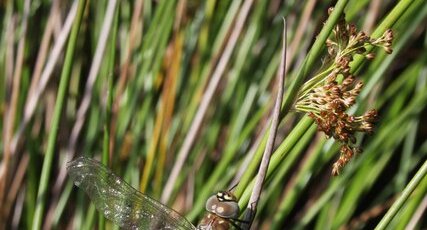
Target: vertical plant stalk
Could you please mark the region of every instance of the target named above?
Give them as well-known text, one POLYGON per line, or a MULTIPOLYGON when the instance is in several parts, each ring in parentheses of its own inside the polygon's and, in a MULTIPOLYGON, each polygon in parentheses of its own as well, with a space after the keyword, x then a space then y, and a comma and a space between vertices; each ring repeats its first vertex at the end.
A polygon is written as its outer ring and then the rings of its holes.
POLYGON ((167 145, 172 122, 173 118, 173 113, 175 106, 178 76, 181 69, 180 65, 182 62, 182 55, 184 39, 184 35, 177 30, 174 36, 173 41, 173 52, 172 57, 174 61, 170 63, 165 81, 164 88, 162 94, 164 95, 165 99, 163 106, 165 106, 163 118, 163 123, 159 143, 159 154, 158 161, 156 165, 156 169, 154 181, 154 186, 155 194, 161 194, 162 185, 163 177, 165 170, 165 166, 167 150, 167 145))
POLYGON ((380 222, 376 227, 375 230, 380 230, 387 229, 388 224, 390 223, 402 207, 409 197, 413 191, 414 191, 421 181, 427 174, 427 162, 426 160, 413 178, 408 184, 404 190, 403 191, 400 197, 396 200, 392 206, 387 212, 380 222))
MULTIPOLYGON (((54 196, 46 214, 45 221, 43 227, 45 230, 58 223, 57 222, 55 215, 58 215, 58 205, 59 199, 58 194, 61 194, 61 190, 64 183, 65 177, 65 168, 60 168, 60 170, 52 190, 54 195, 54 196)), ((71 24, 75 16, 77 7, 77 1, 75 1, 71 7, 67 18, 63 28, 61 32, 66 31, 67 36, 72 24, 71 24), (63 29, 68 28, 65 30, 63 29)), ((60 16, 58 12, 59 8, 54 11, 55 15, 52 20, 53 21, 60 16)), ((38 86, 39 80, 34 83, 34 88, 38 86)), ((33 76, 37 78, 41 78, 35 74, 33 76)), ((37 93, 29 91, 31 95, 37 93)), ((55 22, 51 22, 53 28, 55 22)), ((52 30, 54 29, 49 29, 52 30)))
POLYGON ((418 207, 416 211, 412 216, 411 220, 409 222, 405 227, 407 228, 405 229, 416 229, 417 224, 421 221, 427 208, 427 196, 425 196, 418 207))
MULTIPOLYGON (((143 37, 144 27, 144 23, 143 19, 144 19, 141 15, 144 10, 144 0, 136 0, 132 14, 131 24, 130 24, 128 41, 127 43, 126 52, 124 58, 124 62, 121 68, 119 80, 117 86, 116 94, 120 98, 125 88, 130 69, 132 53, 139 44, 137 38, 137 34, 139 30, 141 34, 139 36, 143 37)), ((120 99, 115 101, 116 104, 114 105, 113 110, 118 110, 114 108, 118 106, 120 99)))
POLYGON ((159 109, 157 114, 153 132, 151 138, 150 144, 148 150, 146 160, 141 178, 140 185, 140 192, 144 193, 146 190, 151 173, 155 157, 157 150, 157 146, 160 138, 165 107, 163 106, 165 102, 166 98, 163 98, 161 107, 159 105, 159 109))
POLYGON ((287 26, 286 21, 283 17, 283 22, 284 26, 283 31, 283 45, 282 50, 281 61, 280 66, 278 70, 278 76, 277 80, 278 84, 278 90, 276 99, 274 107, 271 118, 271 125, 270 129, 269 136, 266 146, 259 169, 258 173, 252 193, 248 204, 245 218, 249 218, 249 229, 252 222, 254 217, 255 217, 257 206, 262 189, 263 185, 265 179, 274 145, 274 143, 279 123, 280 117, 280 110, 282 103, 284 91, 284 80, 286 76, 286 66, 287 32, 287 26))
POLYGON ((310 19, 312 15, 314 8, 316 4, 317 0, 308 0, 306 4, 305 5, 301 18, 294 36, 289 46, 289 50, 287 47, 287 56, 286 69, 289 69, 290 64, 292 63, 296 55, 296 52, 301 45, 303 38, 304 33, 306 33, 308 25, 310 24, 310 19))
POLYGON ((56 138, 58 133, 60 120, 68 87, 73 58, 77 41, 78 34, 86 3, 86 0, 80 0, 77 11, 77 16, 74 22, 67 48, 63 69, 61 75, 57 98, 55 105, 51 128, 51 131, 48 138, 48 143, 43 165, 37 197, 36 209, 34 214, 33 225, 32 229, 37 230, 41 228, 46 199, 48 191, 49 179, 54 155, 56 138))
MULTIPOLYGON (((122 100, 123 94, 126 84, 128 80, 130 70, 132 65, 131 61, 132 54, 135 49, 140 45, 140 41, 139 37, 144 37, 144 17, 142 16, 144 9, 144 0, 136 0, 134 5, 126 46, 126 50, 125 54, 123 58, 124 63, 120 67, 120 75, 117 84, 115 92, 115 97, 113 103, 112 111, 111 128, 111 133, 116 133, 117 127, 117 119, 119 112, 119 107, 122 100)), ((110 138, 110 149, 114 149, 114 145, 115 143, 114 138, 110 138)))
MULTIPOLYGON (((15 64, 14 72, 12 82, 12 93, 11 100, 8 107, 8 112, 5 118, 4 146, 4 153, 2 163, 0 169, 0 202, 4 202, 8 180, 8 175, 10 159, 12 154, 10 150, 11 142, 13 134, 16 115, 18 104, 18 100, 20 87, 21 83, 23 63, 24 61, 26 38, 31 0, 26 0, 24 6, 24 13, 21 26, 22 32, 20 36, 15 64)), ((3 212, 0 208, 1 211, 0 222, 8 213, 3 212)))
MULTIPOLYGON (((150 142, 149 149, 147 154, 146 161, 141 178, 140 187, 140 192, 145 192, 149 182, 151 173, 153 170, 153 163, 156 156, 157 158, 154 182, 154 193, 156 196, 161 193, 161 185, 166 157, 166 145, 174 107, 177 79, 177 75, 179 72, 179 64, 181 63, 182 37, 179 32, 179 28, 182 20, 184 1, 180 0, 177 5, 177 11, 173 28, 173 37, 170 44, 172 48, 171 60, 176 60, 172 62, 165 62, 168 70, 165 77, 161 97, 162 98, 159 104, 159 110, 157 114, 153 134, 150 142)), ((170 58, 167 55, 166 58, 170 58)))
POLYGON ((60 0, 53 0, 48 19, 47 20, 45 28, 36 60, 31 78, 31 82, 29 90, 27 95, 33 95, 38 83, 40 79, 43 68, 49 49, 50 44, 53 37, 52 35, 54 30, 55 25, 60 19, 60 0))
MULTIPOLYGON (((115 56, 115 52, 117 29, 118 13, 117 0, 111 0, 108 4, 103 25, 102 26, 102 32, 100 35, 97 51, 94 58, 94 64, 92 65, 93 69, 96 69, 93 78, 99 73, 99 68, 101 64, 102 57, 105 49, 107 39, 110 33, 110 28, 113 28, 113 32, 111 34, 112 38, 111 38, 109 58, 109 71, 112 73, 107 75, 107 82, 108 86, 107 91, 107 99, 105 111, 104 131, 103 140, 103 144, 102 163, 108 166, 109 159, 110 147, 109 142, 112 135, 110 126, 111 122, 111 118, 113 98, 113 83, 115 56), (98 58, 98 53, 100 55, 98 58), (101 38, 106 37, 103 39, 101 38)), ((98 225, 98 229, 105 230, 105 217, 103 213, 99 213, 98 225)), ((94 83, 92 82, 92 88, 94 83)))
POLYGON ((379 12, 381 8, 381 0, 374 0, 372 1, 371 1, 367 15, 363 27, 363 31, 370 33, 372 30, 378 17, 379 12))
POLYGON ((28 95, 27 98, 24 109, 24 114, 23 119, 17 131, 13 138, 10 148, 11 154, 14 155, 18 146, 18 144, 23 134, 26 127, 34 114, 37 105, 41 96, 45 89, 53 71, 56 63, 60 59, 59 57, 64 46, 67 40, 73 22, 76 15, 77 5, 77 1, 75 1, 72 6, 69 12, 63 27, 60 32, 55 44, 52 49, 50 56, 42 73, 40 77, 40 80, 35 88, 34 92, 28 95))
MULTIPOLYGON (((107 7, 98 41, 97 46, 91 67, 89 73, 87 82, 85 88, 85 93, 82 101, 77 112, 77 116, 76 121, 72 130, 70 140, 67 151, 67 156, 70 160, 73 156, 76 148, 76 144, 81 131, 83 126, 86 119, 86 115, 90 105, 92 99, 92 95, 93 87, 97 78, 102 61, 104 59, 104 55, 107 42, 109 38, 110 31, 112 27, 112 24, 117 6, 117 0, 110 0, 107 7)), ((65 167, 63 171, 65 173, 65 167)), ((102 162, 105 164, 106 162, 102 162)))
MULTIPOLYGON (((26 182, 23 182, 27 171, 30 158, 29 154, 24 154, 21 159, 17 167, 17 169, 13 176, 13 180, 8 188, 8 193, 5 200, 2 204, 2 209, 5 219, 7 219, 10 215, 10 211, 12 207, 20 192, 23 192, 22 185, 26 182)), ((3 227, 5 226, 0 226, 0 228, 3 227)), ((6 222, 5 220, 2 224, 6 222)))
MULTIPOLYGON (((294 59, 299 46, 301 46, 302 37, 306 31, 309 24, 312 13, 316 4, 317 0, 309 0, 305 5, 299 24, 297 26, 298 29, 295 34, 286 52, 286 71, 288 70, 290 65, 294 59)), ((243 175, 246 170, 250 162, 249 162, 253 157, 262 141, 267 129, 266 125, 265 128, 261 131, 259 136, 257 137, 248 153, 246 158, 248 161, 242 164, 239 171, 231 184, 237 184, 240 179, 243 175)))
MULTIPOLYGON (((101 31, 97 44, 98 44, 95 53, 85 88, 85 93, 82 101, 78 109, 76 121, 73 128, 68 146, 67 145, 66 162, 72 159, 76 148, 75 146, 86 117, 87 112, 91 101, 92 95, 92 89, 98 75, 100 66, 104 56, 106 43, 109 36, 110 29, 112 28, 112 20, 113 20, 117 2, 116 0, 112 1, 109 1, 103 23, 101 31)), ((55 194, 59 194, 61 190, 65 180, 66 176, 66 171, 65 167, 61 167, 52 190, 55 194)), ((48 210, 47 218, 45 222, 44 226, 50 226, 52 220, 50 217, 52 216, 56 206, 51 205, 48 210)), ((75 11, 75 7, 73 7, 78 5, 73 5, 70 11, 75 11)), ((59 197, 55 196, 53 200, 57 201, 59 197)), ((114 47, 115 42, 111 42, 112 46, 114 47)), ((104 160, 103 158, 103 164, 108 164, 104 160)))
MULTIPOLYGON (((76 145, 78 139, 82 128, 86 119, 86 115, 90 105, 92 99, 92 95, 93 87, 98 76, 99 71, 104 55, 111 28, 112 28, 112 23, 117 6, 117 0, 112 0, 108 2, 108 3, 97 45, 95 53, 89 73, 87 82, 85 86, 85 92, 81 103, 78 109, 77 114, 76 120, 72 130, 70 139, 69 143, 67 147, 67 153, 66 153, 68 161, 72 159, 75 153, 76 145)), ((64 181, 66 177, 66 172, 65 168, 61 168, 59 174, 58 178, 55 184, 54 190, 59 190, 64 181)), ((108 164, 108 159, 106 160, 103 155, 102 161, 104 164, 108 164)), ((114 48, 114 43, 112 45, 114 48)))
POLYGON ((170 197, 175 183, 179 173, 180 172, 193 144, 197 134, 200 129, 202 122, 212 99, 214 93, 218 86, 227 65, 231 57, 232 51, 233 51, 248 15, 252 5, 253 5, 253 0, 248 0, 243 3, 241 10, 237 16, 235 25, 229 40, 227 44, 216 68, 212 75, 212 77, 207 86, 207 88, 203 96, 199 107, 194 118, 189 131, 184 140, 184 142, 180 150, 175 164, 174 165, 161 197, 161 202, 166 203, 170 197))

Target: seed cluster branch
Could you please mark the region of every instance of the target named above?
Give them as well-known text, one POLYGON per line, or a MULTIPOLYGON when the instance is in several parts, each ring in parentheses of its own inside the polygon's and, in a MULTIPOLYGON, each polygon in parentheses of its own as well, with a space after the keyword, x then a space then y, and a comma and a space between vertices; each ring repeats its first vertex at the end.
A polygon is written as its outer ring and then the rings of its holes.
POLYGON ((375 54, 367 51, 366 46, 382 47, 389 55, 392 51, 391 47, 393 38, 393 34, 391 30, 387 30, 380 38, 371 38, 362 31, 358 32, 355 25, 346 23, 343 14, 340 20, 333 30, 333 36, 326 41, 328 54, 325 60, 325 66, 321 72, 306 82, 299 93, 295 108, 298 111, 306 113, 317 123, 319 130, 325 133, 328 138, 332 137, 341 143, 340 154, 339 159, 333 164, 332 175, 338 175, 342 169, 354 155, 361 152, 360 148, 355 145, 356 141, 356 132, 368 133, 372 133, 377 116, 376 110, 372 109, 360 116, 351 115, 347 113, 347 110, 356 103, 356 99, 363 87, 363 82, 359 80, 351 73, 350 64, 355 55, 363 55, 370 60, 374 58, 375 54))

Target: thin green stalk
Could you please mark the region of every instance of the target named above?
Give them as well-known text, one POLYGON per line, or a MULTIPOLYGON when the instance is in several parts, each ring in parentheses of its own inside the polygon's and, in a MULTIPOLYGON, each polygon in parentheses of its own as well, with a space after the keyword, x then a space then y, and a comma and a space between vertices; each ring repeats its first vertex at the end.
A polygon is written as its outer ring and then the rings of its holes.
POLYGON ((85 230, 89 230, 93 229, 93 228, 95 221, 95 216, 96 210, 95 206, 92 202, 89 204, 89 208, 87 210, 86 215, 83 215, 85 221, 83 225, 81 225, 81 229, 85 230))
MULTIPOLYGON (((273 220, 271 225, 271 229, 280 229, 280 225, 287 217, 291 211, 294 206, 298 201, 302 195, 302 192, 307 186, 316 171, 321 169, 318 166, 319 162, 324 163, 325 161, 321 159, 321 154, 326 155, 322 150, 324 148, 325 140, 323 139, 316 144, 309 156, 304 160, 304 164, 295 176, 295 181, 288 189, 280 203, 273 217, 273 220)), ((277 179, 276 180, 276 176, 270 187, 274 188, 280 184, 278 183, 282 183, 283 178, 277 179)), ((309 135, 310 141, 313 135, 305 134, 303 138, 309 135)), ((282 171, 281 167, 279 171, 282 171)), ((300 144, 298 142, 298 147, 300 144)), ((303 147, 305 148, 305 144, 303 147)), ((294 152, 294 150, 291 151, 294 152)))
MULTIPOLYGON (((118 26, 118 11, 117 6, 114 15, 113 29, 111 34, 112 40, 110 44, 110 48, 108 68, 111 73, 107 75, 107 82, 108 86, 107 97, 107 102, 105 110, 105 118, 103 130, 104 130, 103 141, 102 163, 105 165, 108 165, 109 159, 110 147, 109 142, 110 144, 111 126, 110 128, 111 120, 112 109, 113 97, 113 77, 115 58, 115 50, 116 38, 118 26)), ((105 218, 103 213, 99 213, 98 220, 98 229, 105 229, 105 218)))
MULTIPOLYGON (((395 219, 391 222, 391 226, 395 225, 395 229, 414 229, 408 225, 412 222, 411 218, 412 220, 415 216, 418 209, 422 208, 422 202, 425 197, 425 194, 427 194, 427 177, 424 177, 424 178, 420 183, 416 190, 414 191, 412 196, 401 210, 399 214, 398 218, 393 218, 395 219)), ((411 159, 412 163, 417 162, 419 162, 418 159, 414 159, 415 157, 411 159)), ((426 155, 425 151, 422 155, 426 155)))
MULTIPOLYGON (((193 145, 197 133, 200 129, 203 119, 206 115, 207 109, 213 98, 215 90, 217 89, 220 81, 223 76, 236 44, 246 21, 250 10, 253 6, 253 0, 246 0, 243 4, 241 9, 236 17, 236 22, 234 30, 231 31, 230 38, 225 44, 224 51, 219 59, 216 67, 212 71, 212 76, 209 80, 209 82, 200 102, 200 106, 199 106, 187 135, 186 135, 182 145, 178 153, 177 158, 170 175, 168 179, 161 198, 161 201, 165 202, 169 199, 172 192, 174 183, 178 174, 182 167, 186 158, 187 158, 191 148, 193 145)), ((217 181, 221 175, 220 170, 216 169, 209 181, 217 181)), ((225 162, 225 159, 233 159, 229 156, 224 156, 220 162, 225 162)))
POLYGON ((57 229, 59 229, 58 226, 60 222, 60 220, 67 206, 71 193, 73 190, 74 185, 70 180, 65 186, 56 207, 55 212, 52 223, 52 228, 57 229))
MULTIPOLYGON (((310 131, 310 127, 313 126, 313 120, 307 116, 304 116, 298 124, 293 129, 291 134, 286 137, 286 138, 276 150, 273 154, 267 174, 267 179, 270 178, 271 173, 275 171, 282 161, 284 159, 300 140, 303 135, 310 131)), ((250 183, 246 188, 241 196, 239 200, 239 205, 241 208, 245 207, 248 203, 253 184, 253 179, 250 183)), ((252 170, 250 167, 248 170, 252 170)))
POLYGON ((109 142, 111 133, 111 126, 110 128, 111 120, 112 109, 113 97, 113 81, 115 61, 116 49, 115 44, 116 44, 118 25, 118 11, 117 7, 114 14, 113 29, 111 33, 111 37, 109 59, 108 67, 110 74, 107 75, 107 82, 108 86, 107 97, 107 101, 105 111, 105 120, 103 126, 104 126, 103 151, 102 158, 102 162, 104 165, 108 165, 109 159, 110 147, 109 142))
MULTIPOLYGON (((411 4, 415 4, 420 5, 426 2, 423 1, 425 0, 402 0, 398 2, 398 3, 390 12, 380 25, 374 31, 371 36, 373 38, 377 38, 381 36, 386 30, 392 27, 405 12, 411 4)), ((361 65, 366 59, 365 57, 361 56, 356 56, 353 61, 350 65, 350 69, 355 70, 357 70, 352 72, 356 72, 361 65)), ((371 46, 365 49, 369 52, 375 47, 371 46)))
POLYGON ((268 169, 270 162, 276 136, 279 125, 280 115, 280 111, 284 94, 284 83, 286 76, 286 65, 287 43, 287 26, 286 21, 283 17, 283 22, 284 26, 283 31, 283 38, 282 56, 280 66, 278 70, 278 77, 277 82, 278 86, 278 90, 276 98, 271 117, 271 123, 269 127, 269 131, 268 138, 264 152, 262 158, 258 171, 257 176, 253 179, 255 179, 254 184, 251 195, 249 199, 249 204, 246 209, 245 219, 249 221, 248 227, 250 228, 253 221, 257 212, 257 207, 260 197, 266 178, 268 169))
POLYGON ((388 225, 408 199, 411 194, 415 189, 421 181, 427 174, 427 159, 424 163, 413 178, 406 187, 399 198, 396 200, 392 206, 385 215, 375 229, 377 230, 381 230, 386 229, 388 225))
POLYGON ((78 34, 82 18, 86 3, 86 0, 80 0, 79 3, 76 18, 74 22, 67 48, 63 69, 61 75, 57 98, 55 105, 51 128, 51 131, 48 138, 48 143, 43 165, 37 197, 36 209, 34 215, 32 230, 37 230, 41 228, 46 202, 46 198, 48 191, 49 180, 55 148, 56 138, 58 133, 60 120, 63 108, 65 105, 65 98, 67 91, 75 48, 77 42, 78 34))
POLYGON ((212 193, 212 189, 209 190, 205 189, 204 190, 205 186, 211 188, 217 184, 218 179, 223 175, 215 172, 222 172, 226 170, 230 165, 229 157, 234 157, 233 155, 244 142, 250 137, 251 133, 256 127, 267 110, 266 106, 262 107, 264 108, 258 110, 257 113, 252 115, 252 116, 246 124, 246 125, 235 140, 233 144, 229 142, 222 156, 230 156, 225 158, 227 159, 222 159, 216 167, 212 175, 215 175, 216 180, 209 180, 206 182, 204 182, 203 188, 198 195, 197 199, 193 206, 193 207, 187 217, 190 221, 194 220, 197 216, 203 210, 206 199, 202 199, 212 193))
MULTIPOLYGON (((265 3, 261 2, 255 9, 253 19, 246 34, 242 38, 241 46, 237 50, 237 63, 234 64, 233 69, 228 77, 227 89, 224 91, 224 95, 221 99, 221 105, 224 106, 229 102, 232 95, 236 100, 236 83, 241 81, 238 80, 243 77, 240 73, 242 69, 248 63, 247 56, 251 49, 251 45, 258 36, 260 28, 259 23, 254 23, 262 21, 260 18, 262 12, 265 7, 265 3)), ((232 161, 235 157, 236 152, 239 148, 241 143, 237 139, 235 134, 240 133, 240 127, 236 127, 232 126, 225 150, 220 161, 198 195, 194 207, 189 215, 189 220, 194 219, 203 207, 206 200, 211 194, 213 189, 217 187, 218 181, 226 171, 232 161)), ((236 124, 236 121, 246 122, 245 117, 240 114, 233 120, 232 124, 236 124)), ((238 111, 243 107, 244 103, 239 109, 235 109, 238 111)), ((227 24, 223 24, 223 27, 227 24)), ((231 10, 235 8, 230 8, 231 10)))
MULTIPOLYGON (((37 154, 37 150, 38 142, 36 142, 41 140, 37 140, 33 141, 28 142, 30 159, 29 163, 26 174, 27 172, 26 194, 25 203, 26 213, 27 213, 24 226, 28 229, 30 229, 32 225, 33 220, 33 216, 31 214, 35 213, 37 188, 38 188, 38 175, 37 177, 38 170, 35 164, 30 163, 35 162, 38 158, 37 154)), ((30 131, 26 130, 25 133, 30 133, 30 131)))

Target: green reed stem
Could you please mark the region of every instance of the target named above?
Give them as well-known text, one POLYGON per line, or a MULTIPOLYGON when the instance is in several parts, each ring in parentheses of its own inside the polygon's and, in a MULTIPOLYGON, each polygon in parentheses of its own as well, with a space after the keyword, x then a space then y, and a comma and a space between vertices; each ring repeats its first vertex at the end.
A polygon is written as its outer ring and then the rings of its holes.
POLYGON ((50 173, 52 168, 52 162, 54 157, 55 145, 61 116, 65 103, 64 103, 69 83, 71 69, 80 26, 86 3, 86 0, 80 0, 78 5, 77 14, 73 26, 68 44, 64 63, 64 67, 62 70, 58 92, 57 98, 55 105, 51 129, 48 139, 48 143, 45 157, 44 158, 43 165, 37 197, 36 209, 34 215, 33 224, 32 229, 37 230, 41 228, 48 190, 50 173))
POLYGON ((388 225, 402 207, 412 193, 421 181, 427 174, 427 161, 424 162, 424 163, 406 187, 399 198, 396 201, 388 211, 380 222, 376 227, 375 229, 377 230, 381 230, 386 229, 388 225))

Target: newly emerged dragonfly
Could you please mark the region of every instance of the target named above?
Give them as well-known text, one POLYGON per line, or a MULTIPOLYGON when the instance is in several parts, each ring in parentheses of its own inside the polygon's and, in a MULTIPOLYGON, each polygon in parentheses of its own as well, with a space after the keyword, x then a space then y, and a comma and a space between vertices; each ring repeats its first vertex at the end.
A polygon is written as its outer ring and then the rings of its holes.
POLYGON ((210 197, 206 203, 207 214, 196 227, 174 210, 153 199, 146 195, 141 193, 117 176, 109 169, 97 161, 84 157, 80 157, 67 164, 67 170, 69 175, 76 185, 85 191, 95 205, 97 209, 109 219, 119 226, 126 229, 158 229, 209 230, 225 230, 233 226, 239 229, 240 228, 236 223, 239 212, 239 208, 236 197, 228 191, 220 192, 210 197))

